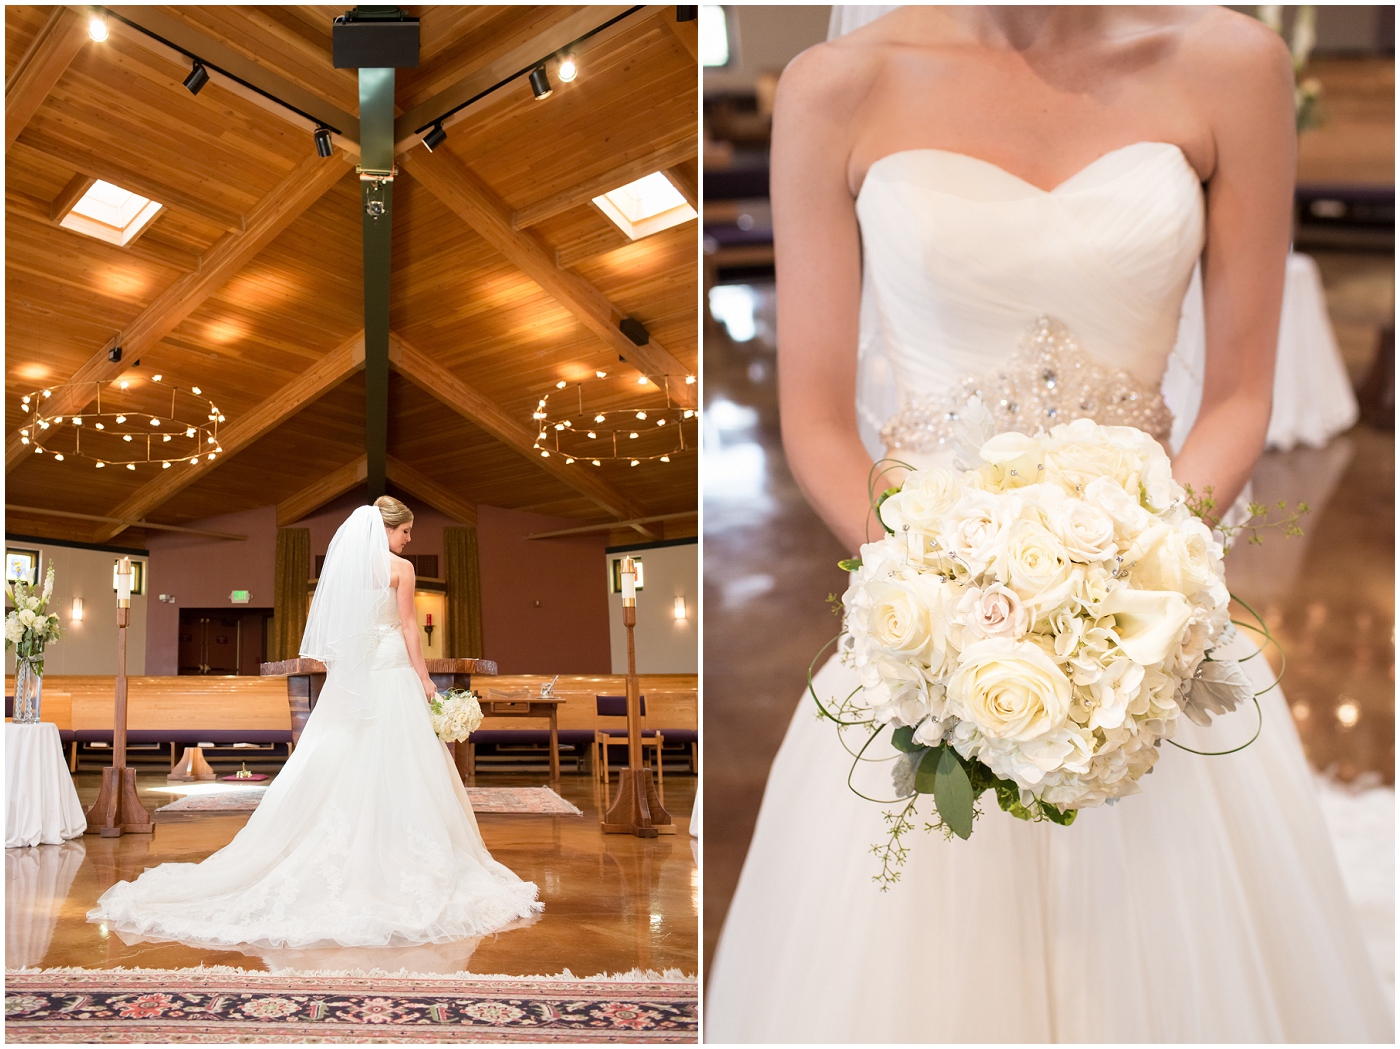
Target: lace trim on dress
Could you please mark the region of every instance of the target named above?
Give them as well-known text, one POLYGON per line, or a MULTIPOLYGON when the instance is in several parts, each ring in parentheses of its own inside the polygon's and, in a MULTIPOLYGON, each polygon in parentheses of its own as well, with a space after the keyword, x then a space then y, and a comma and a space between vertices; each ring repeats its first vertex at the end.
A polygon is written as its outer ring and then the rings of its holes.
POLYGON ((926 452, 952 447, 958 415, 971 397, 978 396, 991 412, 998 432, 1013 431, 1029 434, 1080 418, 1090 418, 1100 425, 1136 426, 1166 446, 1174 419, 1160 392, 1123 370, 1107 368, 1088 355, 1065 325, 1047 316, 1038 317, 1010 360, 994 371, 967 377, 947 392, 913 398, 883 426, 880 436, 888 449, 926 452))

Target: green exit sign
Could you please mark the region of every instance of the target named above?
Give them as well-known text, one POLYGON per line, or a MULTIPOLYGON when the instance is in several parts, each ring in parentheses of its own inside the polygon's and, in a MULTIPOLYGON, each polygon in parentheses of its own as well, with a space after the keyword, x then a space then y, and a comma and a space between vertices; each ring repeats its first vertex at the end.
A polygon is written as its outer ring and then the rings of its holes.
POLYGON ((250 599, 250 591, 246 590, 233 590, 230 594, 230 599, 231 603, 240 604, 247 604, 250 599))

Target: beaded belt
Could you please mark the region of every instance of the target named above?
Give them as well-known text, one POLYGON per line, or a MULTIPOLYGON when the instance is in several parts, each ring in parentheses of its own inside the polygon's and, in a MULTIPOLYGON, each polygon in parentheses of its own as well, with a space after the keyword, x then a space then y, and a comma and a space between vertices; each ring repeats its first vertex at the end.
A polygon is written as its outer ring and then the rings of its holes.
POLYGON ((1018 351, 1001 369, 965 378, 949 392, 913 398, 883 426, 880 436, 888 449, 925 452, 952 446, 958 414, 972 396, 979 397, 993 415, 999 432, 1014 431, 1029 434, 1080 418, 1090 418, 1101 425, 1134 426, 1166 445, 1174 419, 1160 393, 1124 370, 1106 368, 1092 359, 1064 325, 1050 317, 1040 316, 1020 343, 1018 351))

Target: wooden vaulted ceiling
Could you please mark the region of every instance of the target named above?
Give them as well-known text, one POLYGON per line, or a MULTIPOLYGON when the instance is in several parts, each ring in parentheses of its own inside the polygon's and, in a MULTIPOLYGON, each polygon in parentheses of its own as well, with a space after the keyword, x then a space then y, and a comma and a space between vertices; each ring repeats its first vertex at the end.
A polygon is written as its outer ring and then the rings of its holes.
MULTIPOLYGON (((339 129, 334 157, 317 158, 307 122, 217 75, 195 96, 181 87, 190 61, 111 17, 106 42, 89 40, 82 8, 6 7, 6 505, 174 525, 274 503, 291 519, 355 485, 364 449, 363 325, 356 73, 331 66, 331 23, 345 7, 113 7, 114 11, 339 129), (95 470, 89 460, 35 455, 17 441, 21 394, 78 377, 141 379, 159 373, 180 387, 200 386, 225 412, 220 459, 186 469, 95 470), (56 226, 54 206, 84 178, 102 178, 165 204, 140 238, 122 248, 56 226), (120 365, 106 360, 115 345, 125 348, 120 365)), ((694 220, 632 243, 589 203, 591 196, 660 168, 694 202, 698 105, 694 23, 676 23, 674 6, 642 7, 577 47, 580 76, 562 84, 549 64, 554 94, 538 102, 520 77, 447 122, 448 141, 431 154, 419 144, 414 128, 625 11, 623 6, 441 6, 404 9, 422 20, 421 66, 398 72, 391 315, 390 484, 461 518, 482 503, 594 522, 690 512, 697 508, 695 450, 662 463, 565 464, 530 451, 533 406, 558 383, 609 372, 589 393, 604 410, 637 402, 639 371, 672 375, 675 398, 693 406, 697 387, 682 384, 697 369, 697 234, 694 220), (616 328, 621 317, 637 318, 652 336, 647 347, 632 347, 616 328)), ((8 510, 8 532, 139 546, 147 532, 121 524, 8 510)), ((694 533, 693 519, 648 526, 649 535, 694 533)), ((665 405, 653 386, 648 408, 665 405)))

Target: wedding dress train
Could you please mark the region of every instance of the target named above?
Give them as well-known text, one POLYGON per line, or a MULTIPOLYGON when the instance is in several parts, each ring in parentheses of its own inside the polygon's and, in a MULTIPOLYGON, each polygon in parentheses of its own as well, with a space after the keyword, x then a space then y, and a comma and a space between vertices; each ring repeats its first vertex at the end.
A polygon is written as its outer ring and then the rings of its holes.
MULTIPOLYGON (((482 839, 470 803, 447 748, 434 733, 420 682, 409 660, 391 589, 384 587, 389 599, 379 602, 376 630, 356 657, 354 692, 365 697, 369 709, 359 709, 344 697, 330 697, 331 682, 309 718, 295 750, 246 824, 229 844, 200 863, 165 863, 106 891, 88 917, 128 934, 205 944, 244 944, 270 949, 408 946, 478 936, 539 911, 537 889, 491 857, 482 839)), ((377 510, 366 506, 368 527, 384 535, 377 510)), ((318 591, 332 572, 333 544, 318 591)))
MULTIPOLYGON (((901 880, 884 894, 871 880, 879 865, 869 848, 888 837, 879 807, 857 797, 845 786, 851 758, 805 696, 774 762, 746 861, 711 968, 705 1002, 707 1040, 719 1042, 1008 1042, 1391 1041, 1392 1021, 1341 881, 1303 752, 1279 688, 1262 696, 1263 732, 1255 744, 1229 757, 1199 757, 1168 746, 1138 795, 1082 812, 1071 827, 1022 823, 988 803, 967 841, 914 831, 901 880)), ((977 158, 931 149, 897 152, 872 164, 856 203, 865 257, 860 354, 885 362, 884 382, 902 406, 949 391, 967 376, 997 375, 1037 317, 1050 316, 1067 326, 1096 363, 1127 372, 1137 385, 1159 388, 1177 337, 1183 302, 1205 236, 1200 180, 1179 147, 1143 141, 1109 152, 1049 192, 977 158)), ((1176 739, 1196 749, 1223 750, 1246 740, 1256 724, 1252 705, 1201 729, 1183 719, 1176 739)), ((855 688, 854 672, 833 659, 816 674, 815 687, 823 697, 845 696, 855 688)), ((1243 664, 1260 690, 1273 681, 1268 665, 1258 654, 1243 664)), ((861 367, 861 416, 871 423, 871 371, 861 367)), ((946 463, 947 452, 900 452, 922 466, 946 463)), ((1258 650, 1240 638, 1225 655, 1246 656, 1258 650)))

